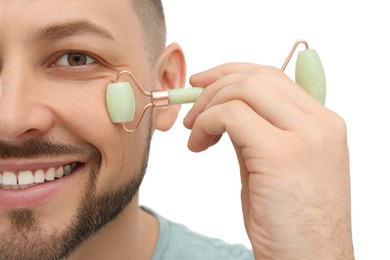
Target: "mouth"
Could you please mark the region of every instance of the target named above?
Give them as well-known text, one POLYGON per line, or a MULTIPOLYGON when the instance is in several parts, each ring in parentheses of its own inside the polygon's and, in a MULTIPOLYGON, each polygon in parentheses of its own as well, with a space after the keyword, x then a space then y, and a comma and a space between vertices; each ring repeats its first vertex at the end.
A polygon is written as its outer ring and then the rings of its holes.
POLYGON ((0 172, 0 189, 9 190, 22 190, 26 189, 49 182, 52 182, 63 178, 69 175, 77 169, 81 167, 84 164, 76 162, 63 165, 41 169, 32 169, 20 171, 6 171, 0 172))

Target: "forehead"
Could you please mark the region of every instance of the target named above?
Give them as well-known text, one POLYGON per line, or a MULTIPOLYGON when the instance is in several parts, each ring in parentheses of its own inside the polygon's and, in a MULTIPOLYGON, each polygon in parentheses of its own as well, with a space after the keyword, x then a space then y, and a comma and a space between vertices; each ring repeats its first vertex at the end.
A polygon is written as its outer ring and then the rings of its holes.
POLYGON ((53 24, 70 23, 77 20, 86 20, 103 28, 110 32, 116 38, 120 38, 127 33, 140 33, 140 29, 139 22, 131 4, 128 0, 65 0, 0 0, 0 33, 9 30, 15 34, 16 30, 19 32, 34 32, 34 29, 43 27, 47 25, 53 24))

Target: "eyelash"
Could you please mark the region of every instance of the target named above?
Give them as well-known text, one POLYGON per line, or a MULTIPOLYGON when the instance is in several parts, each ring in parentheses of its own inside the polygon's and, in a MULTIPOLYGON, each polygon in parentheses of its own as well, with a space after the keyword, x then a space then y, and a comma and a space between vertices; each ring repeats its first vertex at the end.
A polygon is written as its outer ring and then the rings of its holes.
POLYGON ((54 62, 49 66, 52 67, 65 67, 75 69, 79 69, 83 67, 95 65, 101 63, 101 60, 98 58, 96 56, 84 51, 70 50, 68 51, 64 51, 55 56, 56 57, 54 62), (74 55, 76 54, 82 56, 86 56, 87 60, 88 63, 84 65, 78 65, 74 66, 70 65, 62 65, 57 63, 59 63, 61 59, 65 59, 68 57, 65 57, 73 54, 74 55), (92 62, 89 61, 92 60, 92 62))

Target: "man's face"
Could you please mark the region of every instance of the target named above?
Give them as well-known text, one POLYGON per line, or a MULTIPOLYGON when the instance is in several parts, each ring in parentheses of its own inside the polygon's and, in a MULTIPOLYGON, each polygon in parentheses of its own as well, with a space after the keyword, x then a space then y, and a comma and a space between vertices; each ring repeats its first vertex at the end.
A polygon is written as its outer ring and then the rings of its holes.
POLYGON ((107 84, 114 81, 118 72, 122 70, 131 70, 143 85, 150 86, 154 80, 145 47, 141 27, 128 1, 90 0, 34 0, 0 0, 0 173, 1 177, 0 192, 0 259, 21 259, 25 258, 52 259, 68 254, 86 238, 117 215, 136 192, 143 173, 151 130, 150 120, 145 120, 139 131, 133 135, 124 134, 120 126, 111 123, 105 107, 105 93, 107 84), (116 200, 123 197, 121 203, 116 200))

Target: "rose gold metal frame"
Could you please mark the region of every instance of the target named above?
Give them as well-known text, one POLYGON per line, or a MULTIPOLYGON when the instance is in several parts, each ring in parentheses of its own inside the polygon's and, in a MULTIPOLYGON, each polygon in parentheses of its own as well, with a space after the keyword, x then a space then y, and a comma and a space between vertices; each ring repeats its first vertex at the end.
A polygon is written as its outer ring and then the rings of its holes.
POLYGON ((168 91, 164 90, 157 90, 149 92, 145 91, 138 82, 132 74, 131 72, 127 71, 122 71, 118 73, 116 80, 117 82, 119 81, 121 76, 125 74, 127 74, 131 78, 139 92, 144 96, 150 98, 150 103, 146 104, 143 108, 141 112, 136 121, 135 125, 132 129, 128 129, 126 125, 126 123, 122 123, 122 126, 125 132, 132 133, 134 133, 138 128, 142 120, 146 113, 146 112, 149 108, 158 107, 168 106, 169 104, 169 96, 168 91))
POLYGON ((309 50, 309 46, 308 43, 304 40, 298 40, 293 47, 289 55, 286 60, 281 69, 282 71, 286 71, 285 70, 291 59, 297 48, 300 44, 304 44, 307 50, 308 48, 309 50))

